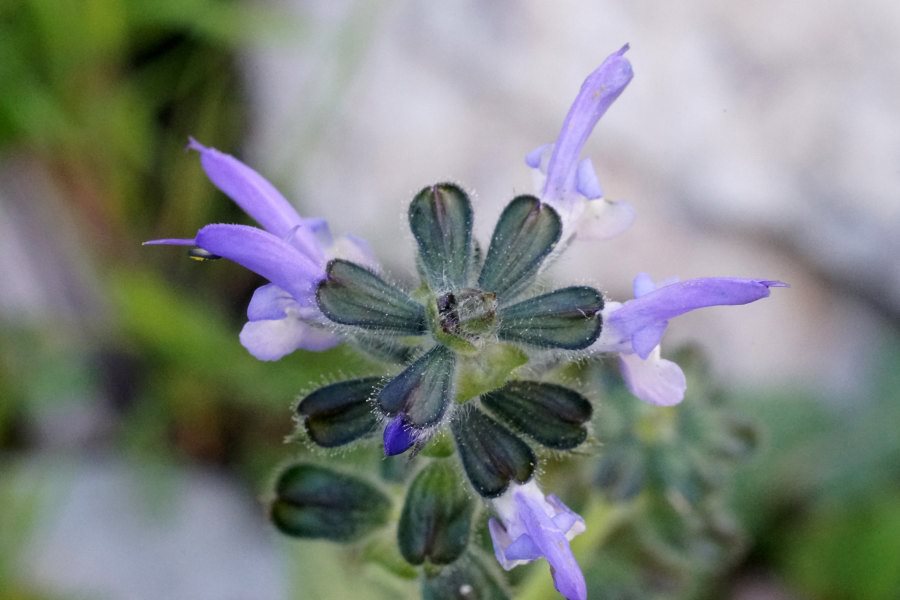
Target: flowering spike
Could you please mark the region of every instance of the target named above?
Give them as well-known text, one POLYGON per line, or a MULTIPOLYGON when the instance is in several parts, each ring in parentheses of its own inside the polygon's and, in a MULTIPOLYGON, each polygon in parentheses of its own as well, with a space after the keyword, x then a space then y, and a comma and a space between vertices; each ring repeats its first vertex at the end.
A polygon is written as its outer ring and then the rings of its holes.
POLYGON ((553 209, 532 196, 519 196, 511 201, 504 210, 495 228, 484 264, 478 281, 480 289, 496 293, 499 297, 508 298, 513 296, 530 283, 560 238, 562 229, 559 217, 553 209))
POLYGON ((602 325, 601 312, 603 305, 602 296, 593 288, 582 286, 574 286, 557 290, 501 309, 499 314, 500 324, 498 335, 503 340, 520 342, 540 347, 547 347, 577 350, 590 346, 600 335, 602 325))
POLYGON ((469 268, 472 257, 472 231, 473 217, 471 204, 465 192, 456 185, 444 183, 427 187, 415 196, 409 207, 409 218, 410 226, 419 248, 419 254, 428 285, 435 293, 465 287, 467 283, 469 268))

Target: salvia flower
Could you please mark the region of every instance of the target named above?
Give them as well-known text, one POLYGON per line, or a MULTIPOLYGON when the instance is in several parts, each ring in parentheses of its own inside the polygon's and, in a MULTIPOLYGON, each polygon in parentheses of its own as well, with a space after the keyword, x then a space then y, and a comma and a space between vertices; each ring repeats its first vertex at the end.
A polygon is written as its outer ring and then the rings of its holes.
POLYGON ((622 371, 627 387, 637 397, 649 403, 666 406, 677 404, 683 399, 686 387, 685 376, 676 363, 661 358, 660 343, 671 318, 703 307, 746 304, 769 296, 771 287, 787 287, 782 281, 733 278, 703 278, 684 281, 669 280, 658 286, 644 272, 634 278, 633 289, 635 298, 623 303, 608 302, 604 310, 605 327, 602 335, 591 349, 600 352, 619 352, 622 371))
POLYGON ((147 245, 178 245, 193 246, 203 251, 193 256, 200 258, 221 257, 228 258, 272 282, 256 290, 248 307, 248 322, 240 333, 241 343, 259 360, 276 360, 297 349, 324 350, 341 342, 315 305, 315 288, 322 278, 327 260, 337 256, 351 258, 367 265, 376 264, 366 242, 351 236, 334 239, 325 220, 301 217, 286 199, 267 181, 255 171, 235 158, 191 139, 188 147, 200 153, 202 167, 211 181, 264 228, 230 224, 212 224, 201 228, 194 238, 152 240, 147 245))
POLYGON ((634 220, 634 209, 626 203, 606 200, 590 159, 580 159, 581 151, 598 121, 631 81, 633 74, 631 65, 624 55, 628 49, 627 45, 608 57, 599 67, 586 78, 564 121, 561 131, 555 143, 538 147, 526 156, 526 164, 533 169, 536 187, 542 200, 558 210, 564 224, 564 242, 576 236, 587 239, 605 239, 616 236, 628 228, 634 220))
POLYGON ((488 525, 497 560, 506 571, 539 558, 544 558, 549 562, 556 589, 568 600, 584 600, 587 596, 585 579, 569 545, 570 539, 585 531, 585 521, 554 495, 545 496, 534 480, 523 485, 514 485, 503 495, 493 500, 492 504, 497 517, 490 520, 488 525))

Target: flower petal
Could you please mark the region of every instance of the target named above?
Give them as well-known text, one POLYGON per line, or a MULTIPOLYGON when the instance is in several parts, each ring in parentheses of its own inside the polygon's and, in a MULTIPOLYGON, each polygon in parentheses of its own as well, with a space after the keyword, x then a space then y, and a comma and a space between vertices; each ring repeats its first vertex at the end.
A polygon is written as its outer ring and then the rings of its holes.
POLYGON ((591 161, 586 158, 579 162, 576 173, 576 189, 578 193, 589 200, 595 200, 603 197, 603 193, 602 189, 591 161))
POLYGON ((542 557, 547 557, 558 589, 568 597, 583 598, 584 581, 579 568, 572 555, 568 542, 586 529, 584 520, 554 495, 545 496, 533 479, 522 485, 513 483, 506 492, 492 501, 493 508, 498 518, 489 520, 488 526, 497 560, 505 571, 542 557))
POLYGON ((669 284, 627 302, 608 316, 606 328, 612 328, 624 339, 631 339, 634 351, 642 358, 646 358, 658 343, 663 334, 666 322, 672 318, 699 308, 722 305, 740 305, 749 303, 770 296, 770 287, 788 287, 785 283, 779 281, 733 278, 700 278, 669 284))
POLYGON ((519 515, 531 540, 541 551, 550 565, 555 587, 567 600, 583 600, 587 598, 586 582, 579 566, 572 552, 565 534, 556 527, 553 521, 543 509, 539 501, 525 494, 519 493, 515 497, 519 510, 519 515))
POLYGON ((643 359, 634 354, 620 354, 620 361, 621 371, 627 387, 634 396, 648 403, 660 406, 670 406, 680 403, 684 398, 686 387, 686 378, 680 367, 674 362, 661 358, 658 345, 647 359, 643 359))
POLYGON ((243 225, 214 224, 203 227, 198 233, 196 239, 197 246, 222 257, 227 258, 262 276, 291 294, 296 301, 304 305, 313 303, 315 287, 324 276, 324 269, 311 261, 290 244, 272 234, 257 228, 243 225))
POLYGON ((301 307, 290 294, 281 288, 273 284, 266 284, 256 289, 252 296, 247 309, 247 316, 250 321, 282 319, 287 313, 288 309, 301 307))
POLYGON ((385 428, 383 433, 384 451, 385 456, 392 456, 403 453, 412 446, 415 440, 414 432, 407 422, 404 415, 400 414, 392 419, 385 428))
POLYGON ((201 164, 211 182, 235 202, 249 215, 267 230, 278 237, 285 238, 293 228, 303 224, 303 221, 291 204, 265 179, 255 171, 237 159, 214 148, 204 146, 191 137, 188 147, 199 152, 201 156, 201 164))
POLYGON ((289 315, 281 319, 248 321, 244 326, 239 336, 242 345, 257 359, 267 361, 277 360, 298 349, 321 351, 334 347, 342 341, 341 337, 327 330, 310 324, 295 315, 289 315))
POLYGON ((601 240, 609 239, 617 236, 629 228, 635 220, 635 210, 629 203, 621 201, 612 201, 602 198, 596 200, 584 201, 584 206, 578 219, 576 236, 580 239, 601 240))
POLYGON ((633 76, 631 65, 623 56, 628 48, 627 44, 617 52, 609 56, 584 82, 566 117, 554 148, 547 170, 547 176, 541 198, 549 202, 564 201, 575 188, 576 170, 579 156, 586 141, 596 124, 609 107, 619 96, 631 80, 633 76))

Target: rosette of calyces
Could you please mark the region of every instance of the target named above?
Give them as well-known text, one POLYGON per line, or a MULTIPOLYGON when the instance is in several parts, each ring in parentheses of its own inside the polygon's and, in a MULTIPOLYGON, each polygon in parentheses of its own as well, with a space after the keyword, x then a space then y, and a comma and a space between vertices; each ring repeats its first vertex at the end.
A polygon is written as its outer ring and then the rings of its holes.
POLYGON ((350 330, 364 348, 374 348, 405 363, 392 378, 371 377, 331 384, 301 399, 297 409, 312 442, 324 447, 340 446, 372 433, 384 422, 384 453, 391 455, 422 447, 443 430, 450 430, 467 477, 479 495, 491 498, 501 495, 511 482, 526 483, 536 468, 536 456, 526 439, 556 450, 570 450, 585 441, 592 410, 590 402, 578 392, 556 384, 515 378, 516 369, 528 362, 529 350, 577 351, 589 347, 601 334, 603 298, 599 291, 587 286, 571 286, 540 294, 528 293, 561 237, 562 224, 554 208, 527 194, 514 198, 502 212, 485 254, 473 238, 473 210, 467 194, 455 184, 442 183, 422 189, 409 206, 409 223, 419 251, 417 263, 423 283, 408 294, 365 267, 340 259, 331 260, 315 295, 319 309, 332 322, 350 330))

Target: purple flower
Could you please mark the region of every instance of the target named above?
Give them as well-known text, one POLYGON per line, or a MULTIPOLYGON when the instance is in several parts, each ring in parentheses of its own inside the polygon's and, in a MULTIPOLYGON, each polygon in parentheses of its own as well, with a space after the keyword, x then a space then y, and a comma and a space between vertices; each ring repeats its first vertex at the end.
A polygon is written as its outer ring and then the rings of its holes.
POLYGON ((541 199, 554 207, 564 222, 564 240, 575 236, 596 239, 605 239, 617 235, 629 227, 634 219, 634 211, 628 203, 607 201, 603 197, 603 193, 590 159, 579 160, 584 145, 598 121, 626 87, 633 77, 632 67, 624 55, 628 48, 626 44, 620 50, 606 58, 602 64, 586 78, 564 121, 561 131, 555 143, 539 147, 527 155, 526 162, 534 171, 536 183, 541 199))
POLYGON ((387 425, 383 433, 384 452, 385 456, 392 456, 403 453, 411 447, 415 441, 414 431, 407 423, 404 416, 401 414, 392 419, 387 425))
POLYGON ((265 229, 243 225, 213 224, 201 228, 194 238, 163 239, 144 242, 149 245, 191 245, 231 260, 255 272, 271 282, 256 290, 248 307, 248 320, 240 334, 241 343, 258 359, 276 360, 297 349, 324 350, 340 343, 341 338, 328 328, 327 322, 315 304, 315 288, 324 276, 324 268, 329 259, 339 257, 374 266, 371 251, 366 243, 350 236, 334 239, 325 220, 303 218, 273 186, 255 171, 235 158, 191 139, 188 147, 200 153, 201 165, 212 183, 228 196, 265 229))
POLYGON ((686 381, 683 373, 676 363, 660 358, 660 343, 670 319, 693 310, 711 306, 747 304, 769 296, 771 287, 789 287, 781 281, 733 278, 703 278, 684 281, 666 281, 657 287, 646 273, 634 277, 634 298, 624 303, 608 302, 603 312, 604 326, 601 337, 590 349, 602 352, 612 351, 619 352, 622 372, 629 390, 637 397, 652 404, 670 406, 682 401, 686 387, 686 381))
POLYGON ((586 530, 584 520, 553 495, 545 496, 535 482, 533 479, 524 485, 513 483, 503 495, 493 500, 493 507, 499 519, 489 519, 489 528, 497 560, 506 571, 542 557, 547 558, 556 588, 567 600, 584 600, 587 595, 584 577, 569 545, 570 539, 586 530))

